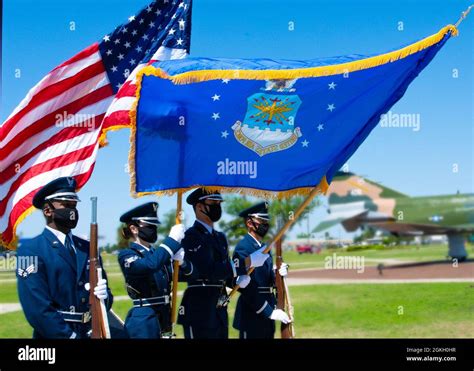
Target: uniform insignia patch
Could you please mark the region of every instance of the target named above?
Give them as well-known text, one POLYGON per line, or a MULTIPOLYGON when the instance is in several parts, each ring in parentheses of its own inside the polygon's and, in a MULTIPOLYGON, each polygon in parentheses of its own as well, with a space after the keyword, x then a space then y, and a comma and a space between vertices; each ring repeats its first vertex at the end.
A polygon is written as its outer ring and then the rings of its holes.
POLYGON ((195 252, 198 251, 201 247, 201 245, 198 246, 194 249, 191 250, 195 252))
POLYGON ((29 276, 32 273, 36 271, 35 265, 33 264, 32 264, 27 267, 28 268, 22 269, 23 268, 18 268, 18 275, 21 277, 25 278, 29 276))
POLYGON ((125 266, 125 267, 129 268, 131 263, 132 263, 136 260, 140 258, 137 256, 133 256, 131 257, 126 259, 124 264, 125 266))

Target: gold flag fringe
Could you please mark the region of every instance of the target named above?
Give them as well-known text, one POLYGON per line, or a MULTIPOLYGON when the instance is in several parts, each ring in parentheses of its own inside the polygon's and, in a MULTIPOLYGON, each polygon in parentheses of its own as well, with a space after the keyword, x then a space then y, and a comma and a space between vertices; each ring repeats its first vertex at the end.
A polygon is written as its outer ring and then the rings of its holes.
POLYGON ((129 124, 117 124, 119 125, 115 125, 102 130, 102 131, 99 138, 99 144, 100 148, 102 148, 108 145, 107 136, 108 133, 111 132, 116 131, 127 128, 131 128, 129 124))
POLYGON ((297 196, 307 196, 316 186, 321 194, 325 194, 329 186, 325 175, 320 182, 314 187, 304 187, 292 189, 284 191, 273 191, 269 190, 244 187, 207 186, 203 186, 198 184, 187 188, 178 188, 167 190, 148 192, 135 192, 134 186, 131 187, 131 193, 134 198, 146 196, 150 195, 154 195, 159 197, 164 196, 171 196, 179 192, 184 193, 200 187, 210 192, 218 191, 222 193, 229 193, 245 195, 267 199, 282 199, 297 196))
POLYGON ((138 73, 137 79, 141 79, 143 75, 149 76, 153 75, 161 78, 170 80, 175 84, 186 84, 211 80, 222 79, 237 79, 258 80, 281 79, 288 79, 318 77, 349 73, 379 66, 399 60, 423 50, 441 41, 446 34, 451 33, 451 36, 458 36, 458 29, 453 25, 447 25, 438 32, 419 41, 397 50, 383 54, 354 61, 340 64, 306 68, 274 70, 203 70, 191 71, 175 75, 169 75, 161 69, 153 66, 147 66, 138 73))
MULTIPOLYGON (((142 69, 137 75, 137 83, 136 98, 130 113, 130 144, 129 159, 130 191, 133 198, 149 195, 164 196, 171 196, 178 192, 183 193, 198 187, 202 187, 210 191, 219 191, 225 193, 235 193, 270 199, 281 199, 301 195, 308 195, 314 187, 305 187, 292 189, 284 191, 278 191, 241 187, 204 186, 197 184, 191 187, 149 192, 136 192, 136 172, 135 163, 136 149, 135 145, 136 133, 136 112, 141 92, 143 76, 154 76, 170 80, 176 84, 184 84, 219 79, 253 79, 257 80, 280 79, 286 79, 327 76, 352 72, 374 67, 399 60, 429 47, 441 41, 448 32, 453 36, 458 36, 458 29, 453 25, 449 25, 442 28, 439 32, 398 50, 376 56, 341 64, 316 67, 299 69, 273 70, 210 70, 192 71, 172 76, 169 75, 161 69, 153 66, 148 66, 142 69)), ((315 187, 320 190, 321 194, 325 194, 329 186, 325 175, 315 187)))
POLYGON ((35 207, 31 206, 21 214, 14 224, 12 229, 13 229, 12 233, 14 237, 11 241, 8 241, 4 239, 2 234, 0 232, 0 240, 3 245, 4 246, 9 250, 15 250, 15 245, 18 239, 16 235, 16 230, 18 226, 24 219, 35 211, 35 207))
MULTIPOLYGON (((447 25, 438 32, 419 41, 397 50, 376 56, 340 64, 307 68, 279 70, 210 70, 192 71, 172 76, 166 74, 163 70, 148 65, 137 74, 137 85, 136 98, 130 113, 130 125, 116 125, 103 130, 99 138, 100 148, 107 144, 106 136, 108 132, 130 127, 129 171, 131 180, 130 184, 132 197, 139 197, 151 194, 160 196, 171 195, 179 191, 184 192, 200 186, 153 192, 135 192, 136 187, 135 156, 136 118, 136 110, 140 94, 143 76, 155 76, 170 80, 176 84, 185 84, 220 79, 244 79, 253 80, 286 79, 327 76, 348 73, 363 70, 399 60, 423 50, 441 41, 446 34, 451 33, 451 36, 458 36, 458 28, 454 25, 447 25)), ((207 190, 245 194, 265 198, 276 198, 280 199, 297 195, 307 195, 312 191, 312 187, 299 188, 280 192, 258 189, 229 187, 207 186, 207 190)), ((17 239, 16 234, 16 227, 36 209, 32 206, 23 212, 14 224, 13 231, 14 239, 9 242, 3 239, 0 233, 0 240, 8 249, 12 249, 17 239)), ((317 186, 324 195, 329 186, 325 175, 317 186)), ((464 18, 469 11, 465 11, 464 18)))
MULTIPOLYGON (((135 159, 136 153, 136 148, 135 144, 136 138, 136 124, 137 108, 142 87, 143 74, 140 73, 137 82, 136 98, 130 111, 130 148, 128 160, 129 161, 130 193, 135 198, 149 195, 164 196, 171 196, 178 192, 184 193, 198 187, 202 187, 209 191, 219 191, 225 193, 235 193, 270 199, 280 199, 300 195, 308 195, 315 187, 306 187, 292 189, 284 191, 275 191, 260 189, 241 187, 204 186, 199 184, 186 188, 178 188, 167 190, 148 192, 136 192, 136 163, 135 159)), ((322 194, 326 193, 329 186, 325 175, 316 186, 322 194)))

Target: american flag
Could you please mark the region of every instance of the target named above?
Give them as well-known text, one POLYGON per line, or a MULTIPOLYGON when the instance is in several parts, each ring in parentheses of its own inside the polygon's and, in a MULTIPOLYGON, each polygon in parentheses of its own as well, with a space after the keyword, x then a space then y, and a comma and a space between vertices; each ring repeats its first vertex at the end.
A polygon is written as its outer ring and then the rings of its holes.
POLYGON ((130 16, 127 23, 118 27, 99 42, 90 46, 54 69, 29 91, 27 95, 2 125, 0 131, 0 244, 11 247, 14 240, 17 225, 33 210, 32 199, 35 193, 48 182, 62 176, 75 176, 79 189, 87 182, 93 171, 99 144, 105 144, 105 132, 128 126, 130 122, 128 115, 135 97, 135 76, 141 68, 154 61, 183 58, 189 53, 190 41, 192 0, 159 0, 151 3, 136 15, 130 16))

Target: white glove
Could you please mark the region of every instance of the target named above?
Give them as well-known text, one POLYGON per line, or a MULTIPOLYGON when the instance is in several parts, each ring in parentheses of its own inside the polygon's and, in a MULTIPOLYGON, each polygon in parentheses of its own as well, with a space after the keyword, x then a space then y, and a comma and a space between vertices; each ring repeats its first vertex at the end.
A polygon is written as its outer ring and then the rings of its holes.
POLYGON ((279 270, 278 269, 279 274, 281 277, 285 277, 288 273, 288 269, 289 265, 286 263, 282 263, 279 270))
POLYGON ((182 265, 184 260, 185 252, 186 251, 182 248, 181 248, 174 254, 172 259, 179 262, 179 265, 182 265))
POLYGON ((291 322, 290 318, 289 317, 283 310, 279 309, 275 309, 270 316, 270 319, 276 321, 280 321, 285 324, 287 324, 291 322))
POLYGON ((242 276, 238 276, 236 280, 236 284, 241 288, 243 289, 243 288, 247 287, 251 280, 250 276, 248 275, 240 275, 242 276))
POLYGON ((94 294, 98 299, 102 300, 106 300, 108 296, 107 287, 107 281, 104 279, 100 279, 97 284, 97 285, 94 289, 94 294))
POLYGON ((173 238, 173 239, 179 243, 181 243, 181 242, 185 235, 185 226, 182 224, 177 224, 172 227, 169 233, 169 237, 173 238))
POLYGON ((263 265, 267 259, 268 259, 269 255, 268 253, 263 253, 262 251, 267 247, 262 247, 262 248, 250 254, 251 267, 259 267, 263 265))

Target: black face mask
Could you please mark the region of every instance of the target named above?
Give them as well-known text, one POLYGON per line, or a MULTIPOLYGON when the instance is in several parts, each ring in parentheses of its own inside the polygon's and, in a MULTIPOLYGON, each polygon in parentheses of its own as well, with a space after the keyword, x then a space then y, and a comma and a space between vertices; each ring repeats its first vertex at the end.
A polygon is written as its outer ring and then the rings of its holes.
POLYGON ((78 210, 75 208, 64 208, 58 209, 54 208, 53 211, 53 220, 58 227, 66 229, 74 229, 77 225, 79 218, 78 210))
POLYGON ((203 211, 204 214, 207 215, 212 222, 216 222, 221 218, 222 214, 222 209, 220 204, 214 204, 208 205, 210 204, 204 204, 208 209, 208 211, 203 211))
POLYGON ((260 224, 257 226, 252 220, 252 224, 255 229, 256 234, 263 238, 267 233, 269 229, 269 224, 260 224))
POLYGON ((147 242, 151 244, 155 243, 157 240, 157 227, 153 225, 149 225, 149 226, 138 227, 138 237, 144 241, 147 242))

